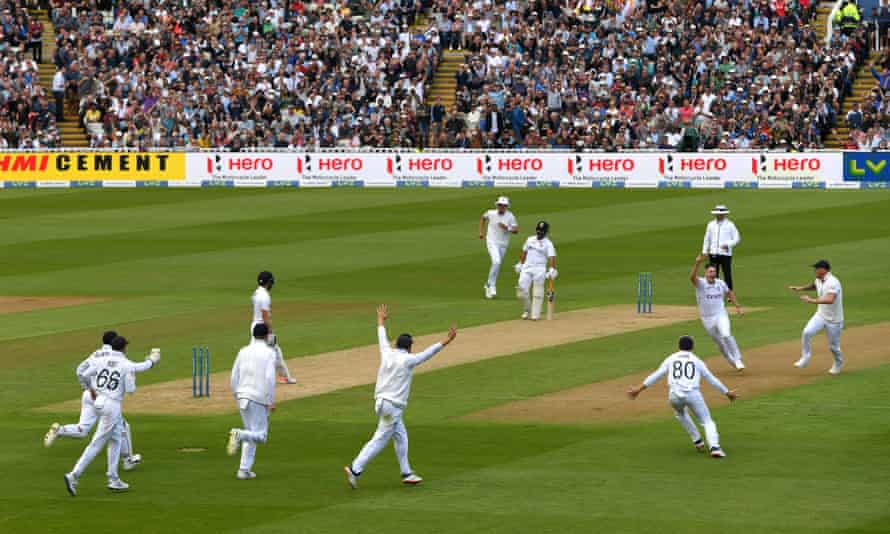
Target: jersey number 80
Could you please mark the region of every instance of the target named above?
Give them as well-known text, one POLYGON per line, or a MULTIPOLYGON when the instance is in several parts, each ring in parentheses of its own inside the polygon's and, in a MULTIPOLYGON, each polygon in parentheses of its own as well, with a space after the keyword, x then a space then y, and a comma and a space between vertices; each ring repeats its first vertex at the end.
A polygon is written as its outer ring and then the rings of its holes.
POLYGON ((685 378, 690 380, 695 377, 696 369, 695 364, 689 360, 689 362, 673 361, 672 376, 675 379, 685 378))

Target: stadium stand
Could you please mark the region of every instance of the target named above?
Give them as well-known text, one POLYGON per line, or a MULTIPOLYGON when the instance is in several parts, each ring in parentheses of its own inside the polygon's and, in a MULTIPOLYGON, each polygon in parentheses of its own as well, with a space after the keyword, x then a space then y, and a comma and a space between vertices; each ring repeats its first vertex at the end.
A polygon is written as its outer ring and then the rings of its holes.
POLYGON ((833 3, 816 4, 811 0, 585 0, 363 1, 333 3, 266 0, 260 2, 203 0, 188 3, 121 1, 53 0, 51 6, 30 6, 30 14, 20 0, 0 0, 3 38, 0 53, 0 123, 3 147, 84 146, 115 148, 187 147, 240 149, 250 147, 371 147, 679 149, 801 149, 850 146, 879 148, 888 134, 883 94, 870 69, 890 87, 890 60, 871 52, 879 18, 852 21, 844 5, 833 18, 834 33, 827 35, 833 3))

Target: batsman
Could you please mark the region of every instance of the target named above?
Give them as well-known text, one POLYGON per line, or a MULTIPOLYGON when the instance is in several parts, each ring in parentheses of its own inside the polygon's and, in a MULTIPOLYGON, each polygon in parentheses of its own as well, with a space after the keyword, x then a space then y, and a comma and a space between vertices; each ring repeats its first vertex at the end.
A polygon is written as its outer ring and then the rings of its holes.
MULTIPOLYGON (((545 290, 545 281, 550 280, 552 294, 552 281, 556 279, 558 275, 556 268, 556 251, 552 242, 548 237, 550 225, 547 221, 542 220, 537 223, 534 236, 529 237, 523 246, 519 261, 514 267, 519 276, 517 295, 523 305, 522 319, 540 320, 545 290)), ((551 315, 550 304, 548 302, 548 315, 551 315)))

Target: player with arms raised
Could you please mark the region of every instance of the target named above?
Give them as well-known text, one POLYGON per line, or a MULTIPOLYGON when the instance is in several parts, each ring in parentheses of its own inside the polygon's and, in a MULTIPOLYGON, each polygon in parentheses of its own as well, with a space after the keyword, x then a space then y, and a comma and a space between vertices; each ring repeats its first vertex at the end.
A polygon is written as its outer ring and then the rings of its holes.
POLYGON ((678 345, 679 351, 672 354, 664 360, 657 370, 647 377, 641 385, 628 389, 629 396, 634 399, 645 389, 650 387, 667 374, 669 393, 669 401, 675 412, 675 417, 690 436, 696 449, 702 452, 706 449, 700 433, 688 412, 690 409, 704 430, 711 457, 722 458, 726 456, 719 443, 719 437, 716 424, 712 419, 707 405, 700 391, 700 384, 702 376, 715 388, 732 401, 736 399, 736 393, 730 390, 712 374, 704 362, 691 352, 694 347, 694 339, 689 336, 681 336, 678 345))

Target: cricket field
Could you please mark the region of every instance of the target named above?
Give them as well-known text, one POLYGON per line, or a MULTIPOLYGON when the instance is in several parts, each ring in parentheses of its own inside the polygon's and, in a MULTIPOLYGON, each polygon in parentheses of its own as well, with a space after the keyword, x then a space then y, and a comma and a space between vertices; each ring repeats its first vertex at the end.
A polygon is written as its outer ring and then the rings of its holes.
POLYGON ((82 532, 517 533, 661 532, 670 533, 882 533, 890 530, 890 274, 890 191, 402 190, 0 190, 0 478, 0 532, 82 532), (80 390, 73 371, 110 327, 130 339, 129 358, 140 361, 152 346, 162 348, 161 366, 138 376, 139 390, 123 403, 143 465, 120 476, 132 487, 122 495, 105 489, 105 453, 88 468, 73 499, 62 482, 87 442, 61 438, 48 450, 41 442, 50 422, 76 423, 80 390), (390 333, 439 334, 454 322, 460 330, 457 340, 416 376, 406 416, 413 466, 426 481, 419 487, 402 487, 391 447, 369 465, 356 492, 347 488, 342 470, 377 426, 373 410, 375 304, 390 305, 390 333), (273 322, 298 385, 278 385, 279 403, 271 419, 270 440, 258 448, 255 481, 236 481, 237 460, 224 454, 228 429, 241 423, 225 374, 246 339, 256 275, 263 268, 274 272, 273 322), (718 461, 696 453, 670 411, 663 390, 652 389, 633 402, 623 392, 659 364, 685 332, 697 337, 696 351, 741 399, 731 406, 708 396, 728 458, 718 461), (730 369, 700 326, 688 275, 713 205, 727 203, 743 237, 734 262, 737 295, 748 313, 731 321, 748 368, 740 374, 730 369), (794 369, 801 329, 815 309, 786 288, 812 280, 811 263, 826 257, 844 286, 846 327, 842 343, 849 366, 836 378, 825 373, 831 362, 824 333, 815 340, 816 354, 807 370, 794 369), (555 321, 520 322, 512 267, 522 242, 542 217, 550 222, 558 257, 555 321), (482 299, 489 258, 478 236, 478 219, 500 193, 509 195, 522 230, 511 242, 495 301, 482 299), (212 349, 213 397, 191 399, 191 349, 200 344, 212 349), (638 317, 635 308, 637 272, 654 272, 654 316, 638 317))

